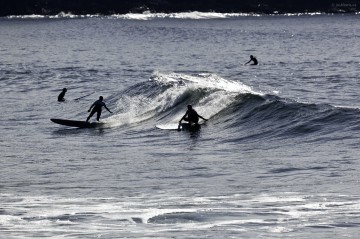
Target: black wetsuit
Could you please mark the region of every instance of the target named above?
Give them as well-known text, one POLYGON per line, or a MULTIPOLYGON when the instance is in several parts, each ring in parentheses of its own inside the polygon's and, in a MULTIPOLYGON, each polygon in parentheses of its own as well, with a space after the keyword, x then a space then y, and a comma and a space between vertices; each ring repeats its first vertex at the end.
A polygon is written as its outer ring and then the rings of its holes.
POLYGON ((64 91, 63 91, 59 94, 58 99, 59 102, 65 101, 64 97, 66 92, 64 91))
POLYGON ((195 110, 191 109, 192 110, 187 110, 186 115, 187 113, 187 117, 183 119, 185 120, 183 121, 186 121, 190 123, 193 122, 191 123, 195 123, 197 124, 199 120, 199 118, 198 114, 195 110))
POLYGON ((252 58, 253 64, 251 65, 258 65, 258 62, 256 58, 254 57, 252 58))
POLYGON ((99 100, 95 101, 97 102, 94 102, 93 106, 94 104, 94 106, 88 118, 89 120, 96 112, 97 114, 97 121, 99 121, 101 114, 102 110, 102 106, 105 106, 105 103, 99 100))

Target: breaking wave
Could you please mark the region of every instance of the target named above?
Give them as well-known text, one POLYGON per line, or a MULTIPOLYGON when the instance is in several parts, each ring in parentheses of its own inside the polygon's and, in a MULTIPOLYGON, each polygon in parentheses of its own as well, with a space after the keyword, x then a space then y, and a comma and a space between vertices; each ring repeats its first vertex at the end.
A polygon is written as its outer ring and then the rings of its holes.
POLYGON ((204 74, 190 75, 178 73, 168 73, 154 72, 149 80, 132 86, 121 92, 115 94, 111 97, 112 103, 117 105, 117 113, 106 119, 107 123, 115 127, 127 125, 146 127, 153 127, 157 124, 172 124, 177 123, 184 113, 188 104, 192 105, 200 115, 211 119, 209 124, 213 124, 217 130, 221 131, 223 135, 227 135, 226 140, 234 141, 261 138, 273 138, 306 137, 310 136, 309 141, 314 137, 330 137, 335 132, 352 132, 360 129, 358 125, 360 124, 359 109, 353 108, 336 107, 329 104, 315 104, 303 103, 270 94, 265 94, 256 91, 239 81, 228 80, 214 74, 204 74))

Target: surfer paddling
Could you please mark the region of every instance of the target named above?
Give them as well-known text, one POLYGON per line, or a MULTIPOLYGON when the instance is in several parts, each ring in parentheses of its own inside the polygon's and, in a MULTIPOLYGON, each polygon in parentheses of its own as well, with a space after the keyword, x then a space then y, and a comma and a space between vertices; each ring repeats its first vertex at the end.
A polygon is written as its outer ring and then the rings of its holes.
POLYGON ((105 103, 103 102, 103 98, 101 95, 98 100, 93 103, 88 111, 89 112, 91 111, 90 115, 87 118, 86 122, 88 122, 91 117, 96 113, 97 113, 97 121, 101 120, 100 119, 101 114, 102 110, 102 107, 106 107, 104 108, 111 113, 112 113, 107 107, 105 103), (92 108, 92 112, 91 110, 92 108))
POLYGON ((62 91, 58 96, 58 102, 62 102, 66 100, 65 99, 64 97, 67 91, 66 87, 65 89, 64 87, 62 91))
POLYGON ((192 107, 192 105, 188 105, 187 107, 188 109, 185 114, 181 119, 179 122, 179 127, 180 127, 182 120, 189 122, 189 125, 193 124, 198 125, 199 118, 203 119, 203 120, 207 121, 208 120, 198 114, 192 107))
POLYGON ((252 55, 250 55, 250 60, 246 63, 244 64, 246 65, 251 62, 253 62, 253 63, 249 65, 258 65, 258 61, 257 61, 256 57, 255 57, 252 55))

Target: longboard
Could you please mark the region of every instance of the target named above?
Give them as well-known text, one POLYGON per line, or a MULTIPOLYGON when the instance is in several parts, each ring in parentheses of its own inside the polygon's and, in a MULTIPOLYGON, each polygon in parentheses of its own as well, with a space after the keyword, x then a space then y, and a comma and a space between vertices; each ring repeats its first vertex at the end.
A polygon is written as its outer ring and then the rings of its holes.
POLYGON ((189 123, 185 123, 177 124, 171 123, 173 124, 170 124, 156 125, 156 128, 167 130, 182 130, 195 131, 200 129, 201 128, 201 124, 194 124, 190 125, 189 123))
POLYGON ((98 127, 102 125, 102 123, 98 123, 94 122, 91 123, 84 121, 69 120, 63 119, 56 119, 52 118, 51 121, 57 124, 73 127, 82 128, 93 128, 98 127))

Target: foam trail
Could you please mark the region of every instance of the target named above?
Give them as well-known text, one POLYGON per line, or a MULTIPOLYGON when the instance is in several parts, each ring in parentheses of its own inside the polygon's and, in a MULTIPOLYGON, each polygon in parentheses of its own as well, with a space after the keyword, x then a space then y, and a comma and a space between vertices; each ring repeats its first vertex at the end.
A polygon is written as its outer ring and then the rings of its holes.
POLYGON ((143 96, 139 96, 133 97, 125 96, 118 100, 116 109, 121 109, 121 113, 119 113, 104 120, 104 122, 112 127, 134 124, 151 118, 154 116, 154 113, 151 113, 151 108, 147 106, 150 100, 143 96))

